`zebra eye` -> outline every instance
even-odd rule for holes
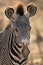
[[[29,24],[28,31],[32,30],[31,29],[31,26]]]
[[[16,32],[18,32],[18,30],[19,29],[15,28]]]

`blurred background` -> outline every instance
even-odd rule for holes
[[[26,6],[31,3],[34,2],[36,4],[37,8],[37,12],[35,16],[31,18],[30,17],[31,30],[31,35],[29,49],[30,47],[30,53],[29,58],[27,64],[28,65],[43,65],[43,0],[0,0],[0,31],[1,31],[6,28],[6,26],[10,23],[6,16],[5,16],[4,12],[6,8],[6,7],[11,6],[11,7],[18,1],[22,1]]]

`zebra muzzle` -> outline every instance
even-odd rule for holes
[[[30,52],[27,45],[23,44],[22,54],[24,58],[27,58]]]

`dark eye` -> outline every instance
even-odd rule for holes
[[[29,32],[31,29],[31,25],[29,28]]]
[[[18,32],[18,30],[19,29],[15,28],[16,32]]]

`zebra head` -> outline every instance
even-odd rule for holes
[[[15,12],[14,9],[9,7],[5,10],[5,14],[14,24],[13,23],[14,28],[13,26],[15,32],[13,33],[15,33],[17,38],[19,39],[16,39],[20,41],[20,44],[21,42],[24,46],[25,44],[24,48],[25,46],[26,48],[26,44],[28,46],[30,35],[31,26],[30,25],[29,18],[35,15],[37,10],[37,7],[33,4],[31,4],[27,6],[27,10],[25,14],[24,11],[24,9],[22,4],[19,4],[19,5],[16,10]]]

